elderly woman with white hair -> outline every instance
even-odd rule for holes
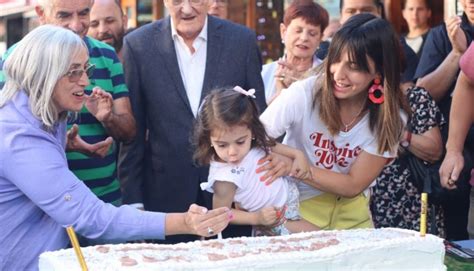
[[[54,26],[47,25],[36,28],[20,41],[4,64],[6,83],[0,93],[0,222],[0,270],[37,270],[38,257],[42,252],[65,248],[68,244],[68,238],[64,227],[71,226],[79,233],[88,238],[99,238],[105,240],[134,240],[163,238],[167,235],[180,234],[194,234],[205,236],[217,234],[227,226],[231,215],[226,207],[209,211],[197,205],[191,205],[187,212],[170,214],[141,211],[129,206],[115,207],[99,200],[68,168],[64,150],[66,145],[66,120],[69,111],[80,111],[86,98],[84,87],[89,83],[87,74],[93,68],[88,63],[88,54],[86,46],[79,36],[68,30]],[[99,91],[96,96],[98,110],[101,110],[103,100]]]

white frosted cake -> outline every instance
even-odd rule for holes
[[[216,270],[446,270],[444,262],[445,250],[442,239],[428,234],[424,237],[420,237],[418,232],[406,230],[385,228],[385,229],[348,230],[342,231],[323,231],[274,237],[248,237],[218,240],[198,241],[173,245],[141,244],[131,244],[109,245],[82,248],[83,253],[89,270]],[[39,271],[68,270],[81,270],[73,249],[42,253],[39,260]]]

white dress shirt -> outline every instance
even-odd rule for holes
[[[196,116],[198,111],[203,85],[206,64],[207,52],[207,42],[208,30],[207,32],[208,19],[206,18],[203,28],[199,34],[193,42],[194,54],[185,43],[183,38],[178,34],[171,18],[171,33],[177,55],[178,64],[183,82],[193,114]]]

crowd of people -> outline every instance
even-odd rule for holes
[[[430,29],[431,0],[403,0],[403,15],[410,31],[400,37],[385,18],[380,0],[340,0],[340,20],[333,20],[323,6],[311,0],[293,0],[286,9],[279,30],[285,51],[281,58],[263,65],[255,33],[249,29],[228,20],[228,0],[163,0],[169,16],[131,31],[127,27],[127,18],[117,0],[38,0],[35,9],[41,24],[5,52],[0,63],[0,248],[0,270],[37,269],[38,257],[42,252],[68,247],[65,227],[71,226],[82,236],[81,245],[140,240],[164,243],[173,243],[211,238],[222,232],[223,237],[289,234],[302,231],[380,227],[395,227],[420,230],[421,191],[407,160],[413,157],[428,165],[439,165],[437,176],[446,193],[446,201],[429,201],[429,232],[451,240],[474,238],[474,189],[466,189],[469,180],[474,187],[472,158],[474,151],[474,67],[471,60],[474,54],[474,3],[461,0],[464,13]]]

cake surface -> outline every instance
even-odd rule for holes
[[[406,230],[386,228],[387,229],[373,229],[313,232],[274,237],[246,237],[218,240],[198,241],[173,245],[137,244],[106,245],[82,248],[83,253],[89,270],[237,270],[447,270],[443,263],[445,251],[443,239],[428,234],[424,237],[420,237],[418,232]],[[41,254],[38,268],[42,271],[65,270],[82,270],[72,248]]]

